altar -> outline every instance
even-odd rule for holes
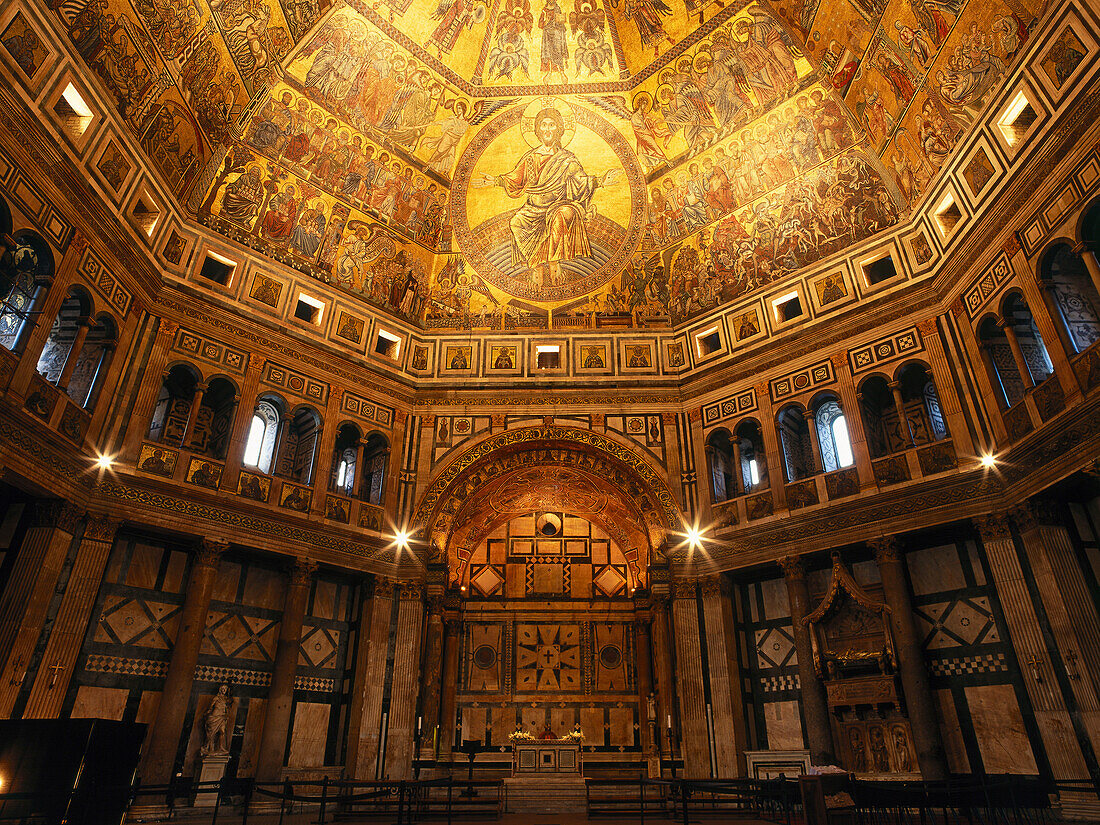
[[[550,740],[533,740],[513,743],[512,777],[536,775],[551,777],[579,777],[581,773],[581,756],[579,744],[572,741]]]

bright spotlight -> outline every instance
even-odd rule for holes
[[[689,527],[686,534],[689,546],[693,549],[700,547],[702,542],[702,538],[698,529],[694,527]]]
[[[107,470],[113,468],[114,457],[109,455],[98,454],[93,466],[97,469],[102,470]]]
[[[981,455],[980,463],[983,468],[990,469],[996,466],[997,461],[995,455],[990,453]]]
[[[394,540],[395,544],[401,549],[408,549],[409,544],[408,540],[408,536],[406,532],[401,530],[395,531]]]

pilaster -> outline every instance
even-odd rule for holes
[[[680,717],[680,743],[684,764],[684,775],[690,777],[709,777],[711,773],[709,746],[710,739],[705,712],[705,697],[703,685],[701,636],[696,597],[697,587],[695,581],[673,583],[672,607],[677,663],[676,670]]]

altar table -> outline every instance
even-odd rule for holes
[[[512,776],[539,775],[550,777],[579,777],[581,773],[581,761],[580,746],[573,742],[549,740],[535,740],[528,742],[513,743]]]

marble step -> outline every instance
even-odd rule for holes
[[[542,777],[505,778],[504,782],[506,811],[518,813],[576,813],[581,814],[586,812],[586,794],[584,780],[580,778],[562,779],[553,779]]]

